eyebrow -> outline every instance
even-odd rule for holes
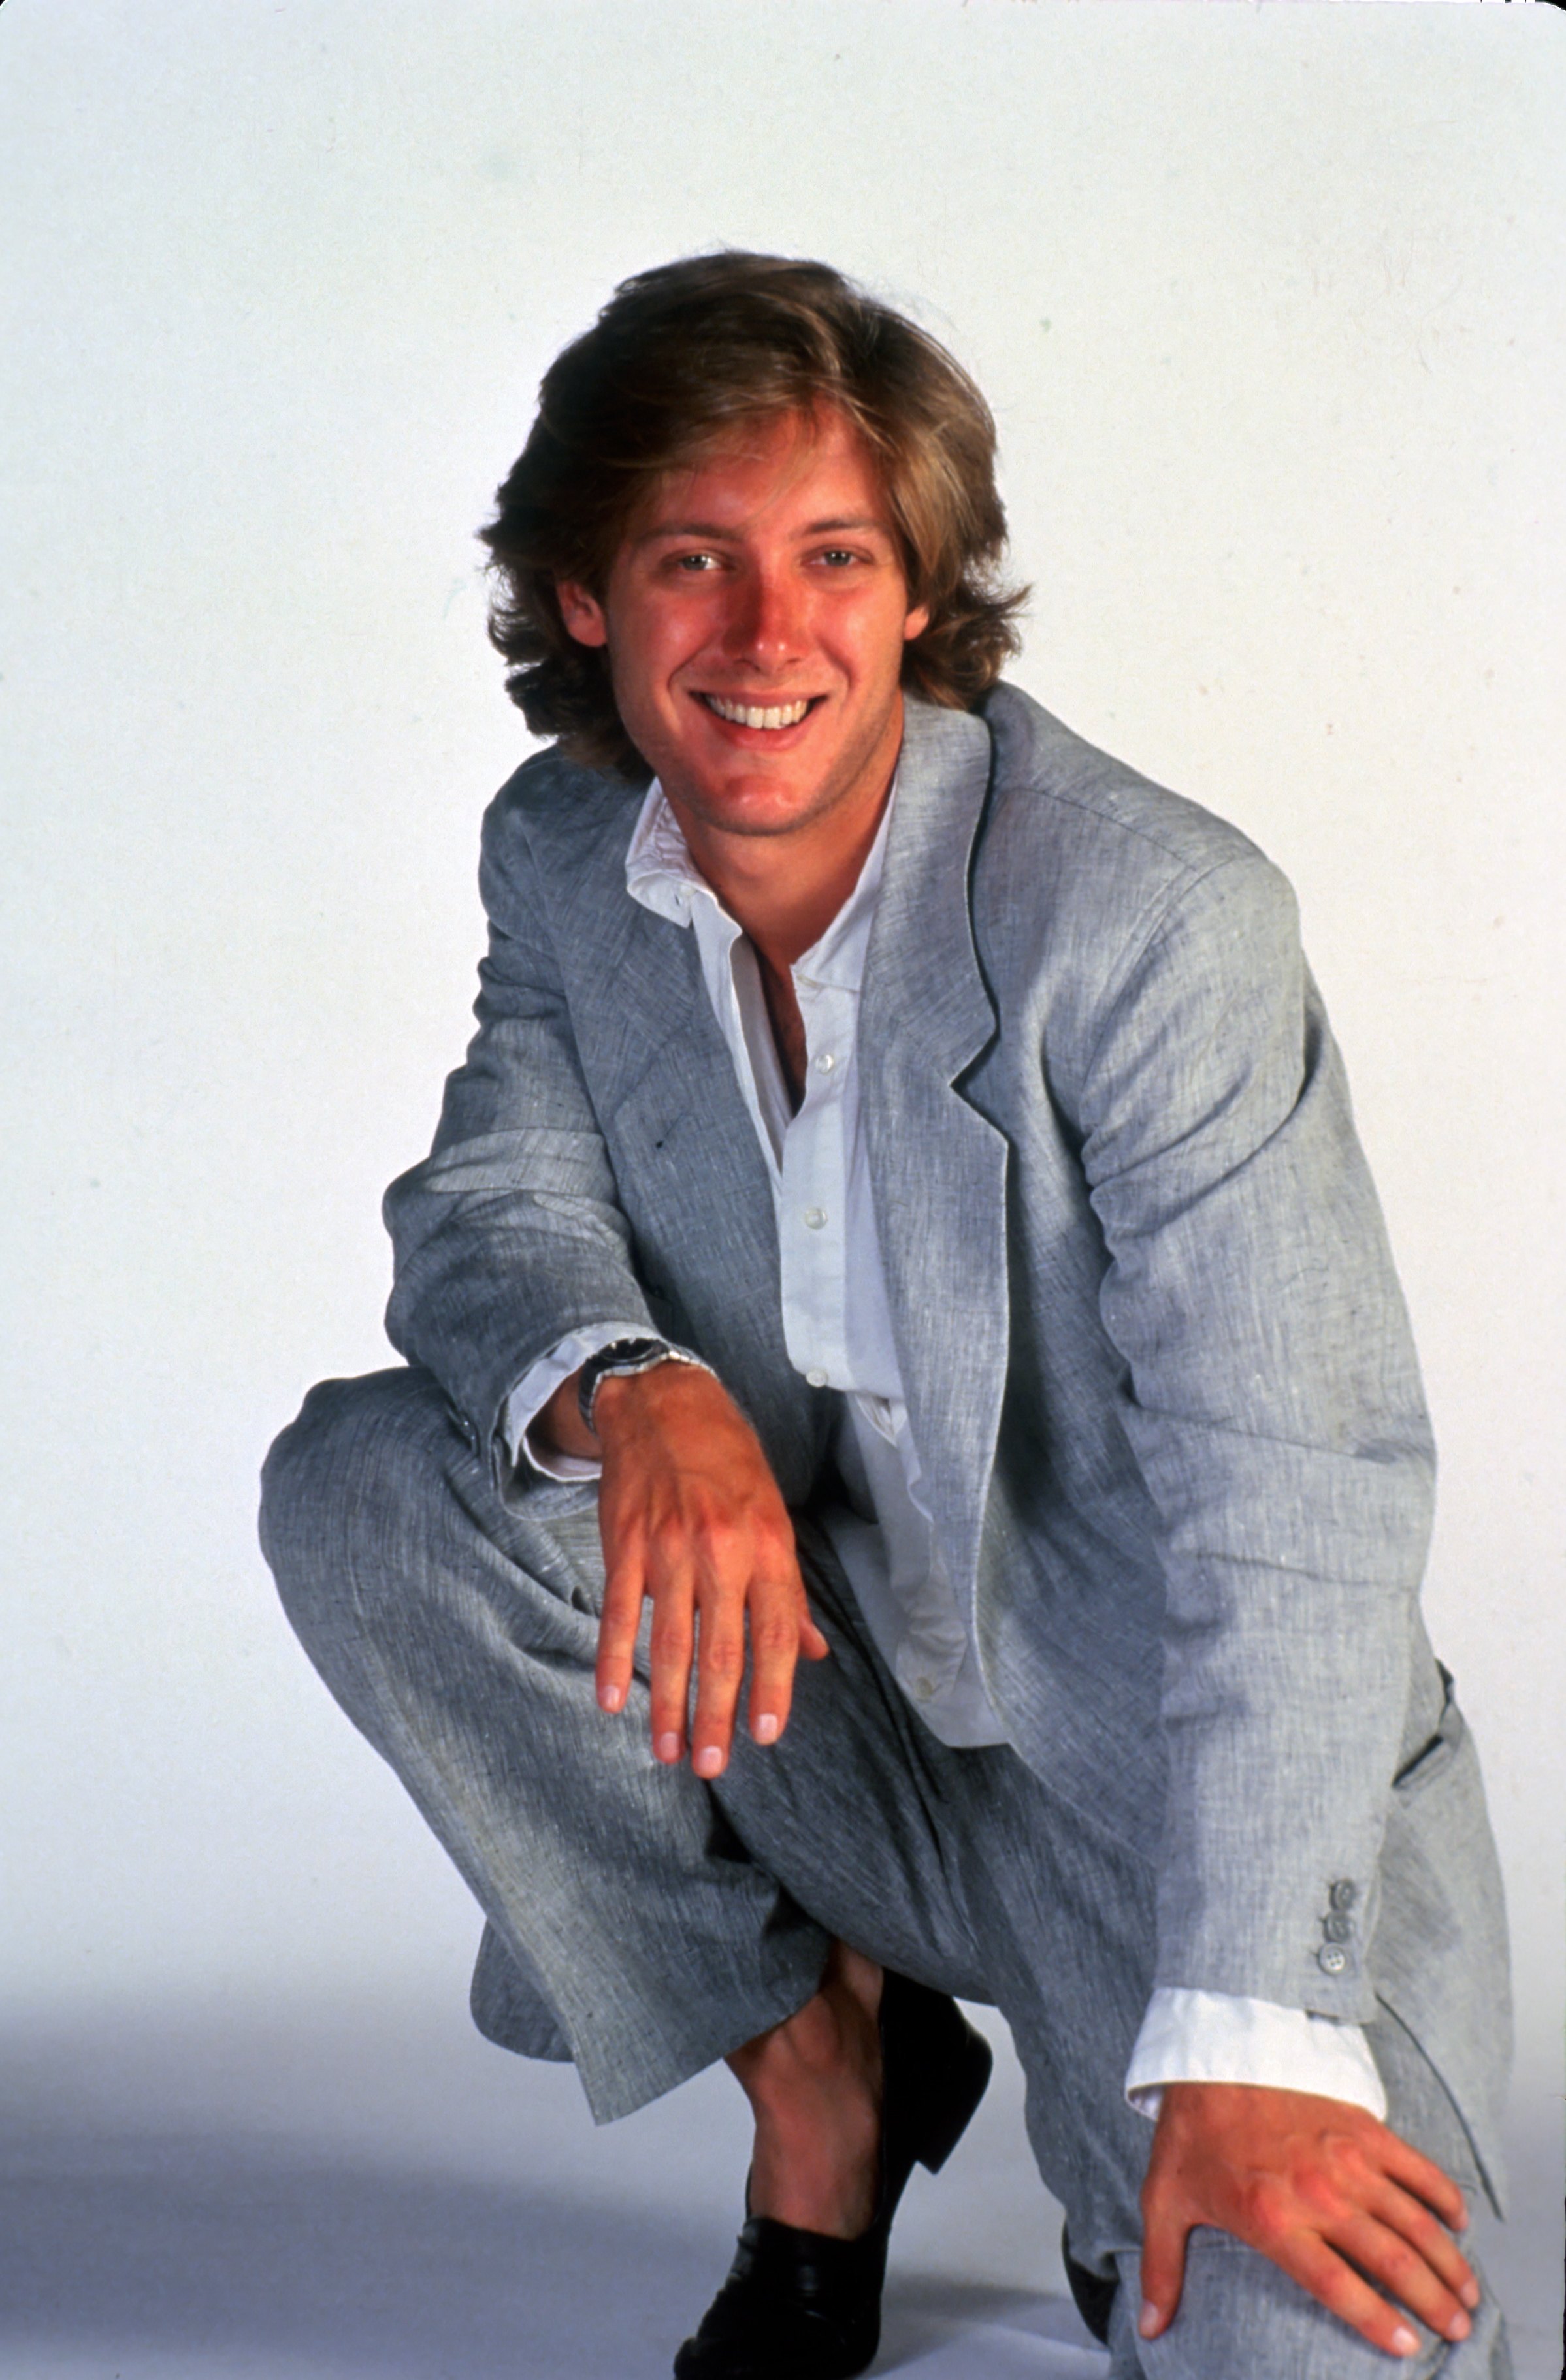
[[[733,542],[743,535],[743,530],[709,522],[684,521],[655,524],[632,540],[638,546],[666,539],[690,539],[714,542]],[[800,540],[833,533],[875,531],[890,539],[893,533],[886,523],[872,516],[839,516],[811,522],[798,533]]]

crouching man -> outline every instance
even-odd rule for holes
[[[682,2380],[845,2380],[875,2355],[888,2228],[912,2164],[941,2165],[985,2089],[989,2054],[954,2001],[993,2002],[1017,2042],[1039,2171],[1067,2210],[1071,2283],[1120,2380],[1351,2380],[1394,2359],[1460,2380],[1510,2372],[1500,2316],[1462,2244],[1466,2192],[1492,2188],[1508,2022],[1501,1907],[1474,1749],[1417,1616],[1433,1457],[1403,1307],[1287,884],[1243,835],[1089,747],[999,676],[1016,644],[988,410],[945,350],[822,264],[721,253],[638,275],[556,362],[492,527],[496,638],[530,728],[553,737],[488,813],[482,880],[492,932],[468,1061],[450,1079],[433,1154],[387,1195],[398,1264],[388,1330],[408,1367],[316,1390],[269,1460],[263,1536],[291,1619],[334,1694],[404,1780],[484,1909],[474,2013],[508,2046],[575,2062],[595,2118],[612,2119],[726,2058],[755,2111],[743,2228],[730,2277],[675,2362]]]

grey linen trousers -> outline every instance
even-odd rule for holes
[[[1136,2338],[1138,2197],[1153,2128],[1123,2100],[1123,2076],[1152,1985],[1155,1874],[1144,1859],[1050,1791],[1010,1747],[953,1751],[924,1730],[872,1646],[845,1579],[820,1529],[799,1518],[801,1554],[814,1610],[833,1648],[830,1661],[801,1664],[786,1736],[764,1751],[740,1730],[728,1770],[712,1786],[651,1758],[643,1640],[629,1708],[612,1719],[596,1707],[593,1674],[603,1580],[594,1490],[545,1487],[501,1497],[435,1381],[415,1366],[319,1386],[270,1453],[263,1481],[262,1539],[292,1624],[334,1696],[396,1771],[470,1885],[487,1919],[473,1984],[473,2015],[488,2036],[524,2055],[574,2060],[595,2119],[609,2120],[659,2095],[794,2010],[814,1991],[832,1936],[922,1983],[1000,2010],[1026,2073],[1028,2133],[1044,2182],[1065,2206],[1077,2258],[1120,2278],[1109,2368],[1116,2380],[1367,2380],[1390,2367],[1262,2258],[1213,2230],[1193,2233],[1181,2314],[1163,2340]],[[1450,2099],[1408,2034],[1388,2015],[1368,2029],[1397,2129],[1477,2195],[1472,2154]],[[1511,2368],[1499,2315],[1488,2298],[1462,2348],[1429,2338],[1412,2374],[1505,2380]]]

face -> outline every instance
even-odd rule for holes
[[[910,607],[899,546],[875,467],[857,434],[840,414],[828,413],[811,423],[794,416],[749,427],[695,466],[667,474],[621,544],[601,599],[568,581],[557,589],[567,627],[582,644],[606,647],[618,707],[630,737],[657,775],[693,844],[716,836],[783,836],[876,811],[895,767],[902,723],[899,679],[903,645],[928,625],[927,610]]]

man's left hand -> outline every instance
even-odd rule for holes
[[[1466,2338],[1480,2289],[1450,2235],[1467,2224],[1463,2195],[1448,2176],[1366,2111],[1325,2096],[1262,2086],[1189,2082],[1166,2085],[1143,2196],[1142,2336],[1155,2338],[1172,2322],[1181,2295],[1188,2232],[1200,2224],[1225,2230],[1265,2255],[1378,2350],[1400,2358],[1417,2352],[1421,2341],[1397,2310],[1401,2305],[1449,2341]]]

